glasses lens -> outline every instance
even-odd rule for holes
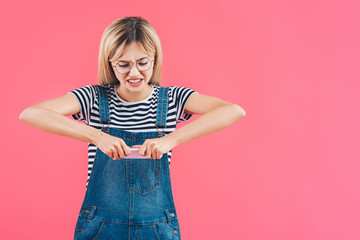
[[[149,69],[151,65],[151,62],[149,58],[144,58],[137,61],[137,68],[141,71],[145,71]],[[126,73],[130,71],[130,63],[124,61],[120,61],[116,66],[117,71],[120,73]]]
[[[137,66],[140,71],[145,71],[149,69],[151,64],[151,63],[150,59],[146,58],[145,58],[143,59],[142,59],[137,62]]]
[[[126,73],[130,70],[129,69],[130,64],[125,62],[119,62],[116,66],[116,70],[120,73]]]

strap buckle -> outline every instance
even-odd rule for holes
[[[157,132],[157,134],[159,138],[166,135],[165,134],[164,132],[166,131],[164,130],[166,127],[165,125],[164,129],[163,127],[161,132],[159,128],[156,124]]]

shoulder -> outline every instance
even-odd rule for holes
[[[196,92],[195,90],[189,87],[185,86],[178,86],[174,85],[169,87],[171,94],[174,98],[184,98],[190,95],[191,93]]]
[[[173,85],[168,88],[173,92],[178,91],[195,91],[191,88],[186,86],[179,86]]]
[[[116,85],[117,84],[104,84],[100,85],[96,84],[94,85],[88,85],[92,88],[93,94],[94,92],[95,97],[97,97],[99,93],[97,92],[100,91],[105,91],[107,96],[112,96],[113,92],[115,91]]]
[[[96,92],[95,85],[84,85],[80,87],[78,87],[70,91],[69,92],[73,94],[79,99],[83,101],[87,101],[87,99],[94,99]]]
[[[105,89],[107,91],[114,90],[112,89],[116,88],[116,84],[104,84],[100,85],[96,84],[98,85],[90,85],[95,89],[99,89],[97,88]]]

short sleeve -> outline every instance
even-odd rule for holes
[[[175,105],[177,110],[176,118],[176,122],[179,123],[179,122],[186,121],[192,118],[193,114],[189,114],[185,113],[185,107],[186,103],[191,95],[192,94],[196,92],[196,91],[190,88],[178,86],[171,86],[173,100],[175,101]]]
[[[95,86],[93,85],[87,85],[82,87],[69,91],[71,93],[77,98],[80,104],[81,108],[80,112],[77,113],[72,115],[72,118],[76,120],[84,120],[86,124],[89,124],[90,120],[90,116],[91,110],[94,104],[96,95]]]

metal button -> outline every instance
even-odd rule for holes
[[[79,232],[84,230],[80,227],[78,227],[77,230]]]
[[[91,211],[87,210],[82,210],[82,213],[89,213]]]
[[[177,234],[179,232],[175,229],[172,233]]]
[[[176,215],[174,213],[170,213],[170,216],[173,217]]]

